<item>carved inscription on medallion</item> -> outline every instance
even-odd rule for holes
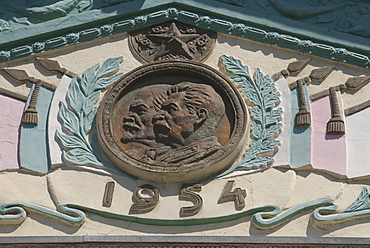
[[[130,174],[140,178],[163,183],[186,182],[194,182],[217,174],[229,168],[241,151],[246,134],[247,116],[243,102],[237,91],[228,80],[215,70],[196,62],[186,62],[175,61],[171,62],[158,62],[140,67],[119,80],[107,93],[101,104],[98,117],[99,142],[104,151],[117,167]]]
[[[139,56],[143,60],[148,62],[178,59],[179,60],[190,60],[201,61],[208,55],[213,48],[215,43],[215,40],[217,36],[215,32],[202,30],[188,25],[177,22],[167,22],[160,25],[151,27],[145,29],[130,33],[131,37],[131,45],[133,49]]]

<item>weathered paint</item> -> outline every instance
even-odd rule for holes
[[[50,160],[52,165],[62,163],[62,151],[60,147],[59,143],[55,135],[57,130],[62,131],[62,127],[60,122],[58,119],[59,106],[59,102],[62,102],[66,104],[65,96],[69,88],[70,83],[72,79],[66,76],[63,76],[54,94],[53,99],[51,103],[48,121],[48,135],[50,154]]]
[[[348,154],[348,177],[352,178],[366,176],[370,175],[370,152],[369,154],[370,146],[370,121],[370,108],[367,109],[352,115],[346,117],[347,138]]]
[[[53,92],[45,88],[41,87],[39,93],[36,108],[38,112],[38,126],[23,124],[21,128],[20,147],[20,167],[33,171],[41,173],[47,173],[50,168],[50,161],[49,157],[47,132],[48,128],[47,117],[48,117],[49,109],[53,95]]]
[[[282,130],[277,139],[281,143],[278,151],[274,157],[274,161],[273,166],[285,165],[289,165],[290,147],[290,138],[292,121],[290,103],[291,105],[291,98],[290,89],[288,88],[288,84],[283,77],[275,82],[277,89],[280,93],[280,99],[281,101],[279,105],[283,110],[282,113],[282,124],[283,122]]]
[[[19,133],[20,125],[25,103],[2,95],[0,95],[0,104],[1,108],[0,115],[0,170],[13,169],[19,169],[18,155],[19,137]]]
[[[299,110],[299,106],[298,91],[296,87],[295,89],[291,90],[291,124],[292,122],[290,141],[290,168],[300,168],[311,164],[311,134],[312,130],[311,126],[307,126],[297,127],[294,125],[295,121],[295,117]],[[306,102],[308,103],[310,102],[308,96],[307,87],[308,86],[304,85],[304,91],[306,98]],[[310,104],[306,104],[309,111],[310,109]]]
[[[347,169],[346,142],[346,134],[327,134],[326,131],[327,122],[330,120],[331,116],[330,97],[326,96],[311,103],[312,123],[312,165],[314,169],[326,170],[327,171],[342,175],[347,175],[346,167]]]

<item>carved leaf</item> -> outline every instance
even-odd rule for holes
[[[79,132],[79,124],[78,126],[79,121],[77,117],[72,111],[68,110],[68,109],[63,102],[60,102],[59,116],[61,119],[65,128],[73,134],[78,134]]]
[[[60,103],[59,115],[65,128],[73,134],[74,136],[62,134],[58,132],[56,134],[59,138],[62,144],[67,151],[63,152],[63,156],[66,162],[77,165],[81,165],[92,164],[100,166],[103,164],[95,157],[91,145],[86,136],[90,132],[93,127],[96,114],[95,104],[96,104],[99,98],[101,90],[107,87],[118,79],[122,74],[114,75],[108,78],[99,78],[105,76],[119,69],[119,64],[122,60],[122,57],[112,59],[108,59],[103,65],[97,73],[95,73],[99,66],[99,64],[92,66],[85,71],[82,76],[75,77],[72,81],[66,97],[69,108],[74,111],[69,110],[63,103]]]
[[[364,186],[359,196],[358,197],[344,212],[352,212],[364,210],[369,210],[370,208],[370,197],[368,191],[369,190],[365,187]]]
[[[262,143],[261,152],[259,153],[268,152],[272,150],[280,144],[280,142],[276,140],[264,140]]]
[[[281,129],[282,125],[283,124],[279,123],[275,125],[272,125],[269,127],[263,130],[263,132],[262,139],[266,139],[269,138],[275,134]]]
[[[99,69],[99,64],[97,64],[89,68],[84,72],[82,76],[81,89],[84,94],[86,97],[93,92],[93,90],[96,78],[95,73],[98,67]]]
[[[76,148],[68,151],[63,151],[63,156],[66,161],[75,165],[91,165],[89,164],[96,165],[101,165],[103,164],[99,161],[98,161],[96,157],[91,153],[86,152],[86,150],[80,148]]]
[[[260,107],[259,106],[255,106],[251,108],[250,111],[253,118],[254,123],[255,122],[262,123],[262,111]]]
[[[231,56],[222,55],[221,58],[222,59],[222,63],[226,66],[226,70],[231,73],[235,75],[238,75],[251,78],[250,77],[249,70],[247,66],[243,66],[241,62],[241,61],[236,59]]]
[[[265,108],[271,108],[275,106],[277,102],[280,102],[279,95],[278,93],[271,93],[266,95],[265,96]]]
[[[81,112],[82,105],[85,99],[85,97],[80,88],[81,77],[79,75],[72,80],[70,87],[67,93],[67,97],[69,106],[73,109],[73,111],[77,114]]]
[[[261,125],[256,123],[257,122],[253,122],[252,125],[252,132],[251,130],[252,136],[256,139],[261,139],[262,137],[262,127]]]
[[[276,124],[279,118],[281,118],[282,110],[282,108],[277,108],[279,109],[271,109],[268,113],[267,111],[266,118],[266,125]]]
[[[66,148],[81,148],[85,150],[89,150],[88,149],[84,143],[79,139],[75,136],[71,136],[63,134],[58,131],[57,130],[56,135],[62,143],[62,145]]]
[[[97,74],[96,77],[101,78],[99,77],[105,76],[119,69],[119,64],[122,62],[123,58],[122,56],[117,58],[112,58],[108,59],[105,61],[100,69]]]
[[[104,89],[110,85],[118,80],[122,75],[122,73],[118,73],[120,74],[117,74],[109,78],[101,78],[98,80],[97,81],[96,85],[95,90],[100,90]]]
[[[279,141],[273,140],[267,140],[280,131],[282,124],[278,123],[278,121],[281,117],[282,109],[273,109],[280,101],[279,97],[280,93],[276,91],[275,83],[271,83],[270,77],[268,75],[264,76],[261,71],[257,68],[255,73],[254,80],[250,77],[249,71],[247,66],[243,66],[240,61],[231,57],[223,55],[221,59],[227,71],[235,76],[230,77],[236,84],[241,86],[240,91],[247,100],[254,105],[250,110],[253,120],[251,134],[253,139],[249,148],[243,158],[243,162],[235,168],[243,168],[260,166],[265,165],[273,159],[269,157],[257,157],[257,155],[262,153],[272,151],[275,147],[279,145]]]
[[[252,91],[250,91],[245,93],[244,94],[245,98],[249,100],[249,101],[255,105],[261,106],[262,102],[261,104],[260,98]],[[243,91],[242,92],[243,94]]]
[[[94,124],[94,122],[96,115],[96,111],[94,108],[89,114],[84,117],[84,133],[89,133],[89,131],[93,128]]]
[[[248,168],[259,167],[263,165],[265,165],[273,160],[271,157],[257,157],[253,159],[248,161],[244,162],[241,163],[242,166],[240,167],[244,168]]]
[[[94,92],[86,98],[82,105],[82,110],[84,114],[84,116],[88,115],[92,110],[98,100],[100,95],[100,91],[96,91]]]

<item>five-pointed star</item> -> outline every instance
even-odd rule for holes
[[[156,43],[161,43],[161,44],[155,57],[155,59],[159,59],[158,58],[168,54],[180,54],[185,56],[190,59],[194,58],[187,45],[187,42],[191,41],[199,37],[201,34],[185,34],[181,33],[175,23],[171,23],[168,32],[160,34],[147,34],[146,37]]]

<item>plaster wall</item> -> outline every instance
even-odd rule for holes
[[[215,236],[219,235],[230,236],[298,236],[321,237],[369,237],[368,231],[370,224],[368,218],[318,228],[311,220],[311,211],[307,210],[282,225],[265,230],[261,230],[252,225],[250,215],[236,220],[220,223],[189,226],[166,226],[146,225],[128,221],[106,218],[88,212],[86,222],[81,226],[70,226],[31,211],[28,218],[20,225],[0,225],[0,236],[105,235],[174,235]],[[136,186],[146,183],[112,175],[62,166],[62,168],[56,168],[47,174],[35,176],[28,171],[20,172],[1,172],[0,181],[6,192],[15,192],[2,195],[1,204],[17,201],[26,201],[53,209],[60,204],[72,203],[90,206],[103,211],[108,209],[101,206],[105,184],[114,178],[117,183],[113,204],[110,210],[120,214],[128,214],[128,209],[132,202],[132,191]],[[245,209],[266,205],[277,205],[284,211],[307,202],[323,198],[332,199],[343,212],[357,197],[363,187],[368,187],[369,181],[348,182],[328,175],[320,171],[305,170],[301,171],[274,167],[234,178],[237,186],[246,189],[247,193]],[[370,74],[368,70],[338,63],[315,57],[226,35],[219,34],[215,48],[204,63],[225,73],[224,69],[219,60],[220,55],[229,55],[241,60],[243,64],[249,66],[252,73],[259,67],[264,74],[272,75],[284,69],[293,61],[311,58],[310,64],[300,73],[286,78],[287,83],[292,83],[299,78],[308,76],[313,69],[325,66],[336,66],[336,70],[322,82],[309,84],[308,93],[313,94],[345,82],[350,77]],[[109,58],[125,56],[119,71],[126,73],[142,64],[131,52],[127,33],[42,54],[40,56],[58,61],[62,66],[78,74],[82,74],[86,69]],[[239,213],[232,202],[216,204],[226,180],[223,179],[213,183],[206,184],[201,192],[206,207],[197,217],[202,218]],[[152,212],[133,216],[151,218],[173,219],[178,217],[179,207],[188,206],[186,202],[179,200],[178,192],[181,185],[159,186],[161,193],[160,205]],[[67,82],[59,77],[45,71],[35,64],[32,57],[7,63],[6,67],[26,70],[29,75],[39,78],[55,85],[66,86]],[[356,93],[343,95],[343,106],[347,108],[366,101],[370,85],[366,85]],[[28,85],[18,85],[2,73],[0,79],[0,87],[26,97],[29,91]],[[61,164],[61,151],[53,141],[53,132],[48,137],[51,148],[52,163],[56,166]],[[287,135],[283,134],[284,139],[282,153],[274,165],[284,165],[288,162]],[[53,99],[53,104],[63,101],[68,87],[58,87]],[[49,121],[49,132],[60,128],[55,118]],[[289,103],[280,104],[284,112],[290,112]],[[326,169],[324,160],[318,160],[318,169]],[[292,119],[286,120],[282,122],[292,126]],[[357,175],[360,168],[352,172]],[[52,106],[50,112],[56,114]],[[289,92],[286,87],[283,95]]]

